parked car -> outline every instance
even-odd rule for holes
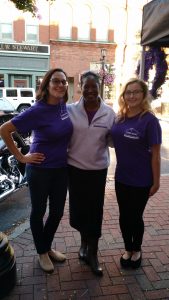
[[[0,97],[5,97],[14,107],[18,112],[21,112],[25,110],[31,106],[35,103],[35,89],[33,88],[21,88],[5,87],[1,88],[0,86]]]
[[[7,121],[8,121],[13,118],[13,117],[19,113],[13,106],[5,97],[1,97],[0,100],[0,125],[1,125]],[[27,143],[28,142],[30,142],[30,138],[31,132],[30,132],[23,134],[19,132],[19,134],[23,137],[21,138],[28,139]]]
[[[0,125],[9,119],[11,119],[14,115],[18,113],[15,109],[13,105],[4,97],[1,97],[0,100]]]

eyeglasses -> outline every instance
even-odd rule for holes
[[[67,86],[68,84],[67,80],[62,79],[64,80],[55,79],[57,78],[53,78],[49,80],[55,85],[58,86],[62,83],[63,86]]]
[[[132,91],[128,90],[129,91],[125,91],[124,94],[125,96],[130,97],[131,95],[136,96],[137,96],[142,93],[144,92],[141,90],[136,90]]]

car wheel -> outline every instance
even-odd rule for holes
[[[17,109],[19,113],[23,112],[24,111],[30,107],[29,105],[22,105]]]

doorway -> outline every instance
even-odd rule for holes
[[[17,75],[9,75],[9,86],[12,87],[31,87],[31,76],[29,75],[19,75],[15,74]]]

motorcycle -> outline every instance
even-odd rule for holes
[[[13,192],[26,185],[27,184],[25,174],[25,164],[21,163],[10,153],[3,140],[0,137],[0,202],[6,197],[13,193]],[[24,154],[28,153],[29,149],[29,145],[27,145],[22,137],[19,133],[15,132],[14,134],[13,132],[13,138],[19,149],[20,147],[20,151]]]

